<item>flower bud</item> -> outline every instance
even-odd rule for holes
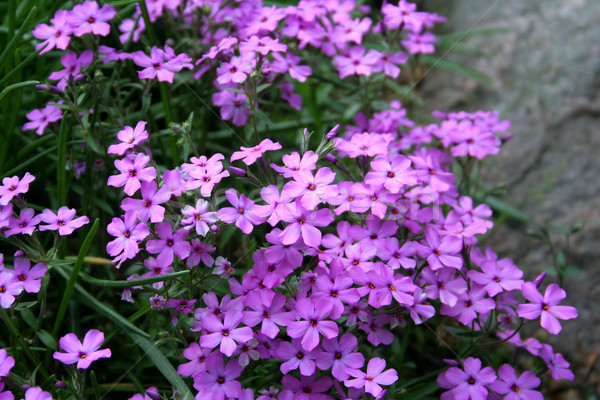
[[[66,389],[67,386],[66,386],[65,382],[61,381],[57,381],[55,384],[55,387],[58,389]]]
[[[536,286],[538,288],[539,288],[547,274],[545,271],[538,275],[533,282]]]
[[[325,160],[333,164],[337,163],[337,158],[333,155],[329,153],[324,156],[324,158]]]
[[[239,177],[246,177],[248,176],[247,172],[243,169],[231,166],[228,169],[230,172]]]
[[[337,134],[339,130],[340,124],[338,124],[332,128],[325,136],[326,139],[329,140],[333,139]]]

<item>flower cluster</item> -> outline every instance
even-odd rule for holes
[[[518,330],[528,320],[538,320],[551,335],[561,332],[561,321],[578,317],[575,308],[560,304],[567,294],[553,282],[541,293],[542,278],[529,282],[524,272],[510,260],[478,246],[479,238],[493,227],[493,210],[478,199],[468,180],[473,165],[499,152],[509,136],[510,123],[500,119],[498,112],[434,112],[429,124],[419,125],[399,100],[376,103],[369,99],[369,85],[397,79],[420,55],[435,51],[435,36],[427,30],[445,19],[433,13],[422,12],[406,0],[384,4],[376,22],[366,14],[372,10],[351,0],[305,1],[283,8],[263,5],[261,1],[182,2],[177,0],[141,2],[119,25],[121,47],[78,48],[69,39],[86,35],[107,36],[117,10],[88,0],[69,11],[58,10],[49,25],[41,24],[34,30],[41,52],[70,49],[59,59],[65,69],[53,72],[47,79],[59,82],[49,90],[63,100],[31,112],[23,129],[40,133],[62,117],[60,109],[67,107],[80,125],[90,150],[114,165],[100,183],[117,202],[105,230],[111,237],[104,247],[115,267],[128,276],[122,299],[131,303],[146,302],[146,307],[176,326],[184,359],[176,370],[193,384],[197,400],[254,399],[309,400],[380,398],[397,389],[401,375],[387,350],[408,339],[407,328],[431,323],[473,338],[471,349],[491,335],[526,351],[556,379],[574,379],[567,361],[549,345],[532,338],[522,339]],[[171,123],[166,84],[174,82],[175,74],[201,86],[224,119],[248,130],[240,149],[222,146],[212,155],[208,145],[198,152],[191,137],[191,123],[168,125],[184,144],[192,148],[184,160],[174,153],[170,169],[162,166],[168,152],[154,152],[161,139],[154,108],[142,103],[143,111],[112,130],[113,143],[90,140],[88,124],[114,112],[110,106],[83,111],[72,99],[86,83],[96,85],[95,78],[114,67],[119,80],[125,65],[133,71],[131,84],[148,98],[155,81],[159,81],[166,124]],[[352,122],[346,116],[313,146],[317,133],[305,129],[291,145],[286,135],[262,137],[273,125],[261,120],[264,108],[275,103],[286,112],[301,110],[304,98],[294,91],[331,64],[338,87],[357,82],[365,85],[365,103]],[[507,364],[485,365],[475,350],[463,360],[447,360],[436,379],[445,399],[542,399],[539,376]],[[38,214],[23,201],[34,175],[4,178],[0,187],[0,234],[19,247],[22,238],[51,229],[57,241],[90,221],[65,206]],[[42,262],[34,265],[19,251],[11,268],[0,267],[0,306],[10,308],[22,292],[36,293],[48,268]],[[81,343],[73,332],[61,338],[54,359],[86,370],[96,359],[112,357],[110,349],[98,350],[104,342],[104,333],[92,328]],[[168,39],[163,45],[136,46],[152,23],[178,20],[178,34],[192,27],[193,45]],[[152,387],[132,399],[158,398],[158,389]],[[80,173],[92,167],[70,160]],[[221,291],[204,282],[227,282]],[[242,244],[232,252],[232,238]]]

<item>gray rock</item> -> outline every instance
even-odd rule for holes
[[[489,158],[485,179],[492,185],[501,182],[508,182],[508,195],[503,199],[525,213],[534,225],[554,221],[567,225],[577,220],[586,220],[585,230],[575,236],[571,244],[572,262],[582,268],[582,273],[565,280],[568,297],[565,303],[576,306],[581,314],[578,320],[563,323],[564,330],[559,338],[548,338],[570,359],[583,366],[585,354],[600,353],[600,269],[597,264],[600,259],[600,66],[600,0],[459,0],[447,1],[425,1],[425,7],[448,17],[448,21],[442,29],[448,32],[464,31],[485,27],[507,27],[507,32],[465,39],[459,44],[483,50],[485,56],[470,56],[451,51],[446,57],[450,60],[462,63],[490,76],[494,82],[494,87],[486,87],[471,79],[437,69],[430,71],[420,92],[427,102],[428,110],[500,110],[502,118],[512,120],[515,137],[505,145],[500,155]],[[541,243],[526,236],[524,227],[502,224],[488,243],[503,257],[510,257],[525,270],[529,279],[552,264],[551,253]],[[576,367],[576,373],[585,371]]]

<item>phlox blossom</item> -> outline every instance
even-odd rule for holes
[[[104,333],[98,330],[94,329],[87,332],[82,344],[74,333],[70,333],[62,337],[59,342],[60,348],[66,352],[55,352],[52,357],[58,360],[65,364],[72,364],[77,363],[77,369],[86,369],[90,366],[92,362],[102,358],[111,358],[111,353],[110,349],[98,350],[104,342]]]

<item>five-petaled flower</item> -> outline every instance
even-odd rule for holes
[[[87,332],[82,344],[74,333],[69,333],[60,339],[60,348],[65,352],[55,352],[52,357],[58,360],[65,364],[72,364],[77,363],[77,369],[87,369],[93,361],[103,358],[111,358],[111,349],[98,350],[104,342],[104,333],[98,330],[94,329]]]

